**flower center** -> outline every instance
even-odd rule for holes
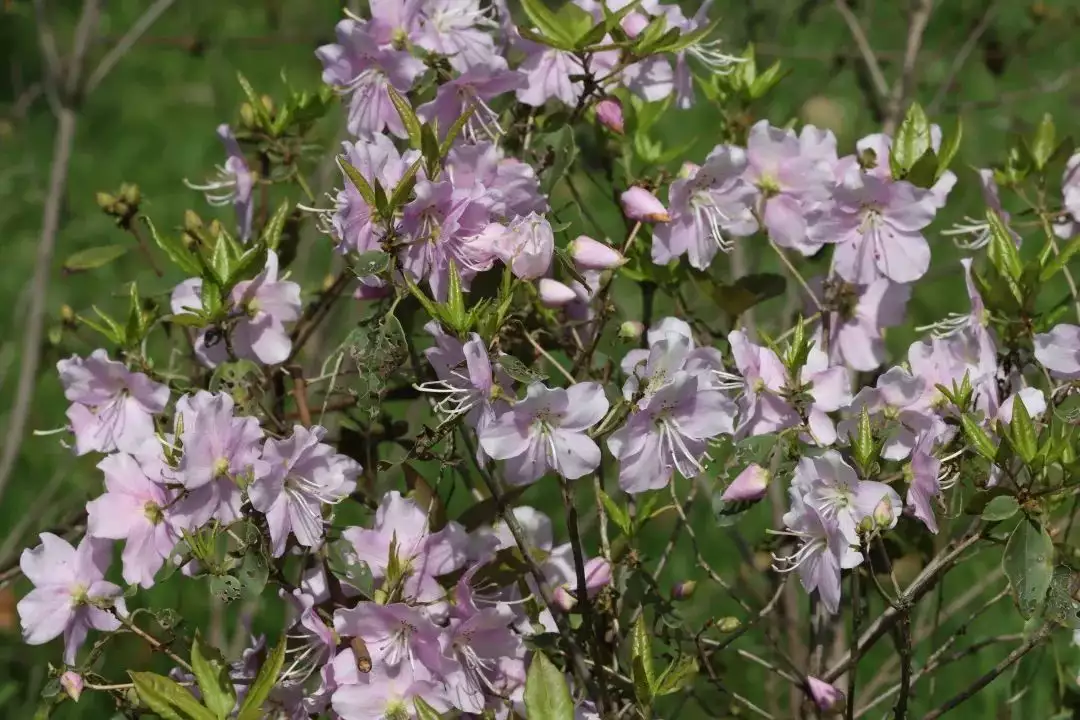
[[[223,478],[228,476],[230,465],[229,460],[223,457],[216,460],[213,466],[213,471],[215,478]]]
[[[152,501],[148,501],[144,506],[144,514],[148,521],[153,525],[158,525],[163,521],[164,515],[161,507],[156,503]]]

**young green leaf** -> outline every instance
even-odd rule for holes
[[[543,0],[522,0],[521,5],[531,21],[544,35],[546,44],[561,50],[573,50],[575,43],[575,37],[568,29],[563,27],[559,19],[547,6]]]
[[[935,179],[939,179],[950,166],[960,146],[963,135],[963,127],[961,118],[958,116],[955,131],[943,139],[938,156],[938,165]]]
[[[1057,274],[1065,269],[1069,262],[1080,249],[1080,235],[1076,235],[1065,244],[1053,258],[1044,263],[1039,278],[1040,283],[1045,283],[1054,278]],[[1047,248],[1053,251],[1052,240],[1047,240]]]
[[[218,720],[224,720],[229,716],[236,702],[236,696],[234,686],[229,674],[229,666],[224,660],[219,650],[206,644],[203,640],[200,633],[196,632],[191,652],[191,665],[205,705]]]
[[[986,215],[991,236],[988,252],[991,261],[995,268],[1007,279],[1018,281],[1023,273],[1023,264],[1014,240],[998,213],[992,209],[987,209]]]
[[[344,157],[340,156],[335,159],[341,169],[360,194],[370,208],[376,208],[376,200],[374,192],[371,186],[368,182],[355,167],[350,164]]]
[[[410,141],[411,148],[420,149],[422,145],[422,137],[421,124],[408,99],[404,96],[390,83],[386,83],[386,90],[402,122]]]
[[[656,695],[661,696],[678,692],[692,682],[699,669],[697,659],[689,655],[685,655],[680,658],[676,659],[664,670],[657,682]]]
[[[271,123],[268,111],[263,103],[261,98],[247,79],[242,73],[237,73],[238,81],[261,127],[269,128]]]
[[[989,500],[983,510],[981,514],[982,519],[988,522],[999,522],[1007,519],[1016,514],[1019,510],[1019,505],[1017,501],[1014,497],[1007,495],[999,495]]]
[[[216,720],[216,716],[208,709],[199,703],[189,691],[171,679],[154,673],[128,671],[141,701],[149,708],[165,720]]]
[[[877,457],[877,448],[873,434],[868,409],[863,404],[860,415],[856,436],[853,443],[854,458],[860,470],[865,476],[869,474],[871,468]]]
[[[1025,463],[1029,464],[1033,462],[1038,452],[1038,444],[1037,435],[1032,420],[1024,402],[1020,397],[1016,397],[1013,402],[1013,412],[1009,428],[1010,438],[1017,453]]]
[[[529,720],[571,720],[575,717],[573,701],[564,675],[547,657],[542,651],[535,651],[527,674],[524,693],[526,714]]]
[[[449,129],[439,148],[440,157],[444,158],[449,154],[454,142],[476,110],[476,105],[472,104],[456,119]]]
[[[652,657],[651,641],[644,617],[644,613],[640,613],[633,627],[631,638],[632,677],[634,685],[635,695],[641,708],[645,709],[651,708],[656,685],[656,680]]]
[[[1030,143],[1029,150],[1036,167],[1040,171],[1044,169],[1047,163],[1057,147],[1056,129],[1052,115],[1045,113]]]
[[[394,189],[392,194],[387,204],[388,206],[387,215],[392,215],[394,211],[404,206],[412,192],[415,185],[415,180],[417,175],[423,164],[423,157],[420,157],[408,168]]]
[[[894,178],[899,179],[906,177],[908,173],[925,153],[932,148],[930,123],[922,107],[917,102],[913,102],[909,108],[896,134],[890,153],[890,164],[892,172]]]
[[[624,535],[630,536],[632,529],[632,525],[631,520],[627,512],[621,507],[606,493],[601,491],[601,501],[610,519],[617,525]]]
[[[146,225],[154,241],[165,253],[172,262],[187,275],[195,276],[201,274],[202,266],[197,257],[177,239],[160,235],[149,217],[141,216],[141,218]]]
[[[1044,601],[1052,579],[1054,550],[1051,538],[1043,526],[1035,520],[1025,516],[1020,521],[1009,537],[1002,559],[1002,567],[1013,591],[1021,615],[1026,619],[1031,618]]]
[[[418,720],[440,720],[441,716],[435,709],[420,696],[416,696],[414,700],[414,706]]]
[[[261,720],[264,716],[262,706],[276,685],[285,657],[286,642],[283,637],[268,656],[248,692],[240,708],[236,720]]]
[[[101,267],[125,255],[130,248],[125,245],[108,245],[84,249],[71,255],[65,261],[63,267],[66,272],[76,272],[89,270]]]
[[[276,250],[280,244],[281,239],[290,208],[291,204],[289,200],[284,200],[278,207],[267,223],[263,231],[260,244],[271,250]]]
[[[992,462],[996,459],[997,447],[993,442],[989,436],[974,417],[968,413],[964,413],[961,417],[961,422],[965,435],[976,452]]]

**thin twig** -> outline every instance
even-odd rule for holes
[[[883,125],[885,134],[894,134],[904,105],[913,88],[918,57],[924,35],[933,7],[933,0],[918,0],[910,19],[904,59],[900,77],[893,85],[889,100]]]
[[[847,0],[834,0],[835,7],[847,24],[864,62],[868,69],[876,91],[883,99],[889,95],[889,86],[877,57],[858,19],[848,4]]]
[[[143,13],[98,64],[87,81],[85,91],[88,95],[93,91],[127,52],[136,44],[139,39],[176,0],[158,0],[143,12]]]
[[[957,76],[971,54],[977,46],[978,42],[989,27],[1001,1],[997,0],[989,5],[980,21],[969,35],[953,60],[944,80],[940,85],[927,109],[927,113],[932,116],[936,113],[944,99],[949,95]]]
[[[176,654],[163,643],[139,627],[128,617],[117,612],[114,612],[114,616],[120,621],[123,626],[146,641],[153,649],[161,652],[189,672],[193,672],[191,665]]]

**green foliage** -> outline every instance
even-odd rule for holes
[[[529,720],[574,720],[574,704],[564,675],[547,657],[544,653],[539,651],[534,653],[526,676],[524,703]]]
[[[1043,604],[1053,578],[1054,566],[1054,555],[1053,544],[1047,531],[1037,520],[1024,516],[1010,535],[1002,558],[1002,567],[1011,587],[1021,615],[1026,619],[1032,617]]]

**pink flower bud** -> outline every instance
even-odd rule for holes
[[[723,500],[731,502],[743,502],[760,500],[766,493],[772,475],[768,470],[757,464],[752,463],[744,469],[726,489],[722,496]]]
[[[585,563],[586,590],[591,598],[597,591],[612,583],[612,572],[610,563],[605,558],[594,558]]]
[[[548,278],[541,278],[538,283],[539,296],[542,303],[548,307],[561,307],[575,300],[577,296],[573,289],[558,281]]]
[[[605,127],[615,133],[620,135],[624,133],[624,117],[622,107],[620,102],[617,98],[609,97],[598,102],[596,106],[596,115],[599,122]]]
[[[641,337],[645,330],[644,325],[638,321],[625,321],[620,325],[619,334],[619,338],[626,340],[637,340]]]
[[[553,599],[556,606],[565,612],[571,612],[578,602],[567,586],[562,585],[555,588],[553,595]]]
[[[696,587],[696,581],[683,581],[674,586],[671,593],[672,599],[677,600],[684,600],[690,598],[693,594]]]
[[[896,523],[896,517],[890,501],[888,497],[884,497],[875,507],[873,513],[873,518],[878,528],[890,528]]]
[[[69,697],[74,701],[78,702],[84,687],[83,677],[74,671],[68,670],[61,675],[60,680],[60,684]]]
[[[620,198],[621,207],[626,217],[632,220],[644,222],[670,222],[670,215],[663,205],[650,191],[638,186],[633,186],[623,193]]]
[[[632,12],[622,19],[620,25],[629,38],[636,38],[649,24],[649,18],[642,13]]]
[[[807,679],[811,696],[820,711],[839,711],[843,709],[845,702],[845,695],[832,685],[814,677],[810,676]]]
[[[687,179],[693,177],[700,168],[700,165],[688,161],[683,163],[677,175],[678,179]]]
[[[597,241],[587,236],[581,235],[570,243],[569,252],[575,264],[584,269],[603,270],[619,267],[626,262],[626,258],[617,250],[603,243]]]

